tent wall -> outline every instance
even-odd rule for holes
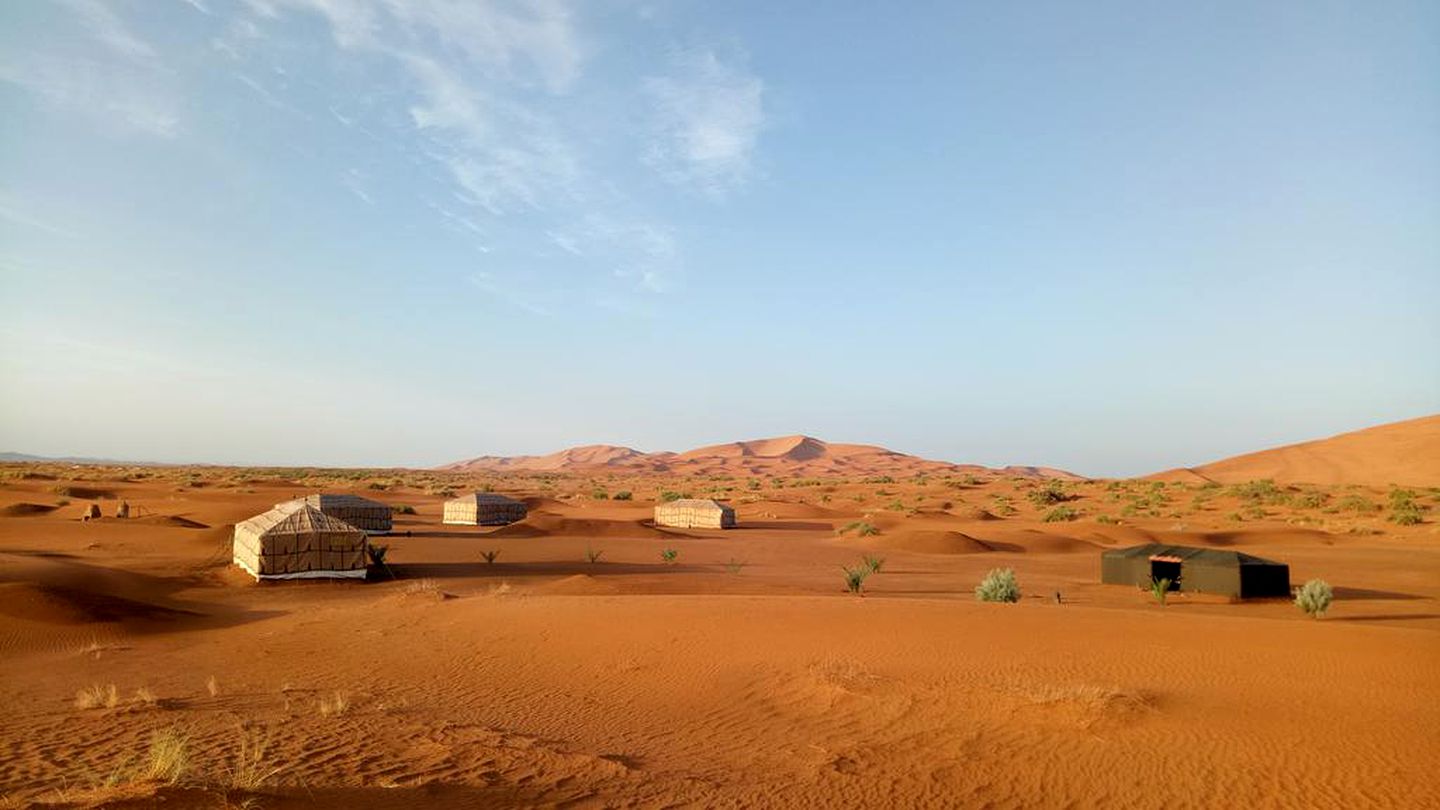
[[[1180,561],[1179,591],[1213,594],[1242,598],[1289,595],[1289,579],[1288,566],[1242,553],[1222,550],[1157,544],[1148,544],[1103,552],[1101,559],[1101,582],[1149,588],[1153,571],[1151,557]]]
[[[1149,586],[1149,566],[1148,559],[1132,557],[1114,551],[1102,553],[1101,578],[1102,583],[1133,586]]]
[[[389,505],[356,496],[309,495],[303,501],[328,516],[336,518],[369,533],[390,533],[393,527],[393,510]]]
[[[1214,565],[1204,562],[1187,560],[1182,563],[1182,571],[1179,588],[1183,592],[1195,592],[1233,596],[1240,596],[1240,567]]]
[[[709,501],[681,501],[657,504],[654,511],[654,518],[656,525],[680,528],[703,528],[722,529],[735,527],[735,514],[732,508]]]
[[[332,519],[312,510],[308,515],[319,519],[319,524],[304,515],[278,508],[264,514],[237,524],[233,534],[233,562],[258,579],[319,578],[364,578],[367,566],[367,539],[365,533],[346,524],[337,518]],[[297,529],[297,523],[307,527]]]
[[[443,523],[457,525],[506,525],[525,519],[528,513],[526,505],[521,502],[498,496],[483,498],[468,496],[447,501],[444,506]]]

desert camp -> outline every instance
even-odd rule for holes
[[[1101,554],[1102,583],[1148,588],[1154,580],[1169,579],[1171,590],[1227,596],[1237,598],[1288,597],[1290,593],[1289,569],[1287,565],[1240,552],[1221,549],[1190,547],[1153,543],[1106,551]]]
[[[657,504],[654,509],[654,521],[657,526],[680,528],[699,528],[722,529],[733,528],[736,524],[734,509],[715,500],[705,499],[684,498]]]
[[[393,509],[384,503],[352,494],[319,493],[275,505],[280,509],[291,509],[304,505],[317,509],[329,517],[336,518],[370,534],[386,534],[393,530]]]
[[[443,508],[443,523],[454,525],[473,525],[484,526],[505,525],[522,520],[527,516],[527,508],[524,503],[495,493],[475,492],[446,501]]]
[[[367,537],[365,532],[344,521],[327,515],[309,504],[286,504],[235,525],[233,536],[233,562],[257,580],[318,579],[362,579],[366,576],[367,554]]]

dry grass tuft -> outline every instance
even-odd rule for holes
[[[210,675],[206,682],[206,687],[208,694],[212,697],[218,697],[220,693],[220,688],[217,680],[214,675]]]
[[[344,715],[350,709],[350,700],[348,694],[342,691],[337,691],[333,695],[321,698],[318,704],[318,711],[322,717],[336,717]]]
[[[131,701],[134,704],[144,707],[153,707],[157,705],[158,699],[152,690],[147,687],[143,686],[136,689]]]
[[[233,764],[227,767],[230,787],[237,790],[254,791],[265,787],[282,769],[269,763],[267,758],[271,745],[271,739],[269,733],[262,729],[242,725],[237,730],[237,740],[233,748],[235,753]]]
[[[155,733],[152,737],[144,776],[150,780],[162,782],[173,785],[179,783],[189,769],[189,737],[181,732],[176,726]]]
[[[77,692],[74,703],[75,709],[86,710],[101,708],[113,708],[119,704],[119,693],[117,688],[113,683],[106,685],[93,685]]]

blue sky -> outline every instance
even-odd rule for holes
[[[0,450],[188,461],[423,466],[483,453],[517,454],[603,441],[653,450],[800,432],[963,462],[1049,464],[1093,475],[1138,474],[1440,410],[1440,10],[1428,3],[945,3],[451,2],[447,0],[70,0],[0,5]]]

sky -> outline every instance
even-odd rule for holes
[[[547,453],[573,444],[612,443],[655,451],[799,432],[963,463],[1052,465],[1095,476],[1140,474],[1440,411],[1440,5],[1422,2],[844,3],[436,0],[41,0],[0,4],[0,450],[185,462],[422,467],[482,454]]]

